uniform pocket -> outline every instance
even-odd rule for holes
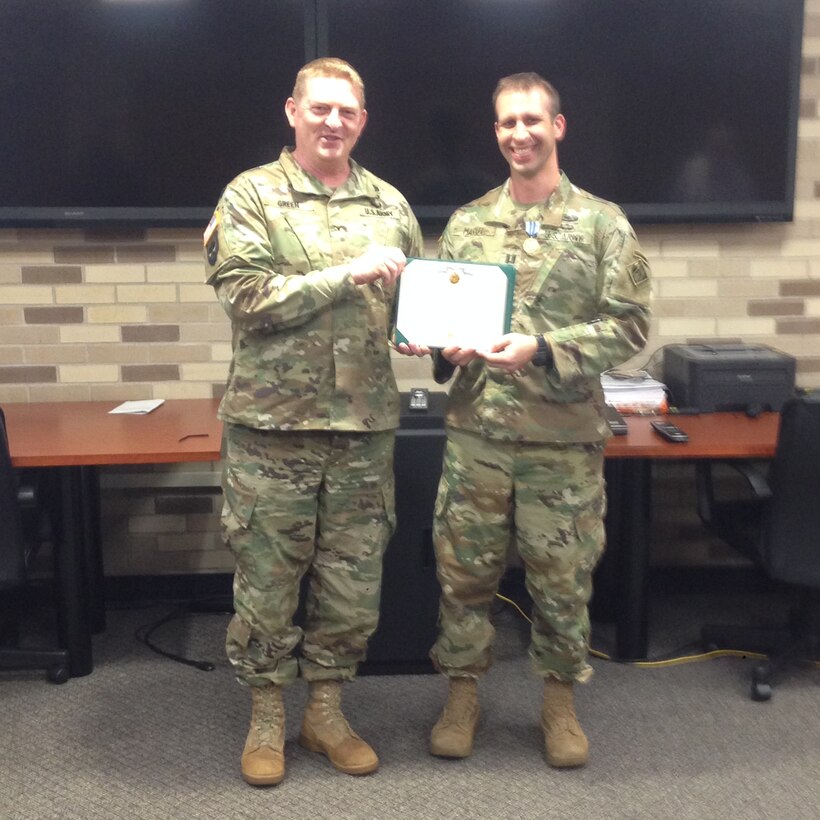
[[[222,525],[225,538],[228,542],[232,534],[248,531],[258,496],[256,490],[244,482],[241,476],[234,470],[230,468],[225,470],[222,481],[222,486],[224,501],[222,516]]]
[[[605,534],[604,517],[606,505],[605,497],[595,501],[579,511],[574,518],[574,527],[578,542],[582,546],[584,563],[592,567],[604,550],[605,542]]]

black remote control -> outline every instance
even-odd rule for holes
[[[427,388],[415,388],[410,391],[409,405],[409,409],[414,411],[427,410],[429,405],[429,392]]]
[[[657,419],[650,422],[653,429],[660,435],[671,442],[678,443],[684,443],[688,441],[688,436],[685,432],[675,425],[665,420]]]
[[[628,427],[624,418],[616,408],[610,404],[606,404],[604,408],[604,413],[611,431],[615,436],[628,434]]]

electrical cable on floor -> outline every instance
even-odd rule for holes
[[[642,660],[621,660],[613,657],[601,651],[590,648],[589,652],[593,657],[620,664],[625,664],[642,668],[659,668],[687,663],[703,661],[721,657],[737,657],[751,659],[767,659],[767,655],[757,652],[727,649],[719,649],[688,655],[679,656],[677,651],[673,657]],[[528,622],[532,625],[532,620],[515,601],[497,592],[496,597],[510,605]],[[820,665],[815,662],[815,667]]]
[[[135,637],[154,652],[182,664],[188,665],[201,671],[212,671],[216,668],[212,661],[191,659],[163,649],[151,640],[151,636],[161,627],[175,620],[192,615],[209,611],[218,613],[217,609],[202,608],[205,601],[190,602],[184,606],[176,608],[153,623],[142,625],[135,630]],[[199,605],[201,609],[195,609],[195,604]],[[222,600],[221,597],[212,600]]]

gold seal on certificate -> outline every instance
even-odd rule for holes
[[[399,286],[395,338],[398,343],[406,342],[434,348],[455,347],[480,349],[488,346],[510,330],[515,273],[514,267],[508,264],[497,265],[446,260],[410,258],[399,279]]]
[[[535,255],[539,252],[540,248],[540,244],[537,238],[533,237],[528,237],[523,244],[523,248],[526,253],[531,256]]]

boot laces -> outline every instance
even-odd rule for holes
[[[309,707],[314,709],[327,729],[336,737],[339,742],[347,737],[359,737],[353,730],[341,710],[341,689],[337,687],[329,687],[319,686],[312,690]]]
[[[254,724],[260,744],[272,745],[276,738],[282,726],[284,715],[283,704],[278,692],[265,686],[256,696],[254,700]]]

